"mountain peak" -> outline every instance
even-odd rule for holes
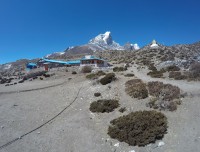
[[[111,33],[112,32],[108,31],[106,32],[104,33],[106,34],[100,34],[98,35],[94,38],[89,41],[89,44],[95,44],[99,43],[100,44],[104,44],[111,45],[113,42],[112,38]]]
[[[104,34],[100,34],[98,35],[94,38],[89,41],[88,45],[90,45],[91,47],[95,47],[94,46],[101,50],[121,50],[123,49],[122,46],[121,46],[112,39],[111,32],[109,31],[105,32]]]

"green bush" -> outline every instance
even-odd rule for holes
[[[99,101],[92,102],[90,106],[90,111],[95,112],[103,113],[107,112],[108,113],[114,111],[114,109],[115,109],[119,107],[119,103],[118,100],[97,100]]]
[[[125,83],[125,92],[132,97],[140,99],[143,99],[148,97],[148,91],[146,87],[146,84],[141,81],[143,80],[137,79],[133,79],[128,81]]]
[[[155,143],[156,140],[161,140],[167,132],[167,119],[165,115],[159,112],[155,111],[136,111],[138,112],[133,112],[127,115],[118,118],[113,120],[110,122],[111,124],[108,129],[108,135],[112,138],[119,140],[121,142],[125,142],[132,146],[143,146],[147,145],[151,143]]]
[[[103,85],[105,85],[112,82],[112,81],[116,79],[116,78],[114,73],[110,73],[106,74],[101,80],[100,78],[100,83]]]

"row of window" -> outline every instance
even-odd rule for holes
[[[80,62],[82,62],[82,64],[93,64],[97,63],[98,64],[103,64],[104,62],[100,60],[85,60]],[[95,61],[96,61],[97,62],[95,62]]]

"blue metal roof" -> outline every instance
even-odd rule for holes
[[[70,64],[80,64],[80,60],[74,60],[70,61],[67,61],[69,65]]]
[[[46,62],[53,63],[66,64],[68,65],[73,64],[80,64],[80,60],[64,61],[54,60],[46,59],[42,59]]]

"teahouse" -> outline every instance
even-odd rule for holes
[[[108,63],[104,60],[100,58],[98,58],[94,56],[90,55],[86,55],[85,57],[81,58],[80,62],[80,66],[86,66],[101,67],[107,67],[108,65]]]

